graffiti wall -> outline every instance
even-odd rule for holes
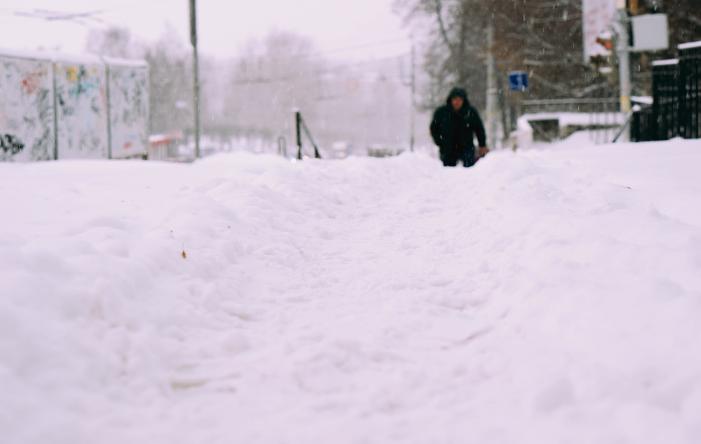
[[[147,154],[149,101],[148,92],[149,74],[147,65],[120,65],[109,62],[109,96],[111,132],[111,157],[116,158],[124,158]]]
[[[106,74],[104,65],[97,63],[72,63],[56,62],[55,67],[55,85],[57,121],[58,149],[58,159],[93,158],[103,158],[108,156],[108,139]]]
[[[0,103],[0,161],[30,161],[49,160],[54,158],[54,124],[51,63],[47,61],[26,59],[17,57],[0,55],[0,92],[2,96]]]
[[[145,155],[147,151],[149,112],[149,72],[146,62],[69,56],[43,53],[10,52],[4,49],[0,53],[0,149],[0,161],[36,161],[56,159],[125,158]]]

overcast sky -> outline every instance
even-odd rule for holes
[[[407,52],[409,45],[407,30],[402,28],[401,21],[391,10],[391,0],[198,0],[201,51],[223,57],[233,55],[248,39],[261,36],[273,29],[290,30],[312,37],[322,51],[359,46],[364,48],[341,52],[336,54],[352,57],[370,57]],[[12,49],[56,49],[68,52],[83,52],[87,31],[92,27],[115,25],[128,27],[134,35],[147,40],[156,40],[169,22],[186,41],[188,34],[188,0],[1,0],[0,5],[0,46]],[[15,14],[38,10],[77,12],[103,10],[98,16],[105,23],[90,20],[86,25],[21,17]]]

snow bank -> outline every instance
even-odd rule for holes
[[[6,444],[241,443],[595,443],[697,443],[701,438],[701,223],[700,142],[673,141],[668,143],[495,153],[472,170],[443,170],[429,157],[405,155],[398,158],[290,163],[278,158],[240,154],[214,157],[193,165],[94,161],[0,165],[3,229],[0,235],[0,427]]]

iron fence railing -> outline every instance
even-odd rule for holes
[[[303,135],[306,135],[312,145],[314,149],[314,158],[321,159],[321,157],[318,146],[315,141],[300,111],[295,111],[296,140],[297,141],[298,151],[297,156],[298,160],[302,160],[304,158],[303,147]]]
[[[657,61],[653,63],[653,105],[636,109],[633,116],[631,132],[633,141],[645,141],[668,140],[674,137],[693,138],[701,138],[701,42],[679,45],[679,59]]]
[[[653,103],[651,109],[645,113],[650,121],[650,125],[647,131],[651,131],[653,140],[665,140],[677,136],[679,127],[677,116],[679,112],[679,61],[675,59],[674,60],[655,62],[653,65]]]
[[[699,129],[700,128],[701,116],[700,110],[701,106],[701,42],[692,43],[679,46],[679,85],[680,89],[679,94],[679,136],[686,138],[697,138],[701,137]]]

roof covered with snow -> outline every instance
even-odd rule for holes
[[[102,57],[90,54],[72,54],[55,51],[23,50],[0,48],[0,57],[52,62],[57,63],[66,63],[92,65],[100,65],[107,64],[117,66],[148,67],[146,60],[133,60],[116,58]]]

